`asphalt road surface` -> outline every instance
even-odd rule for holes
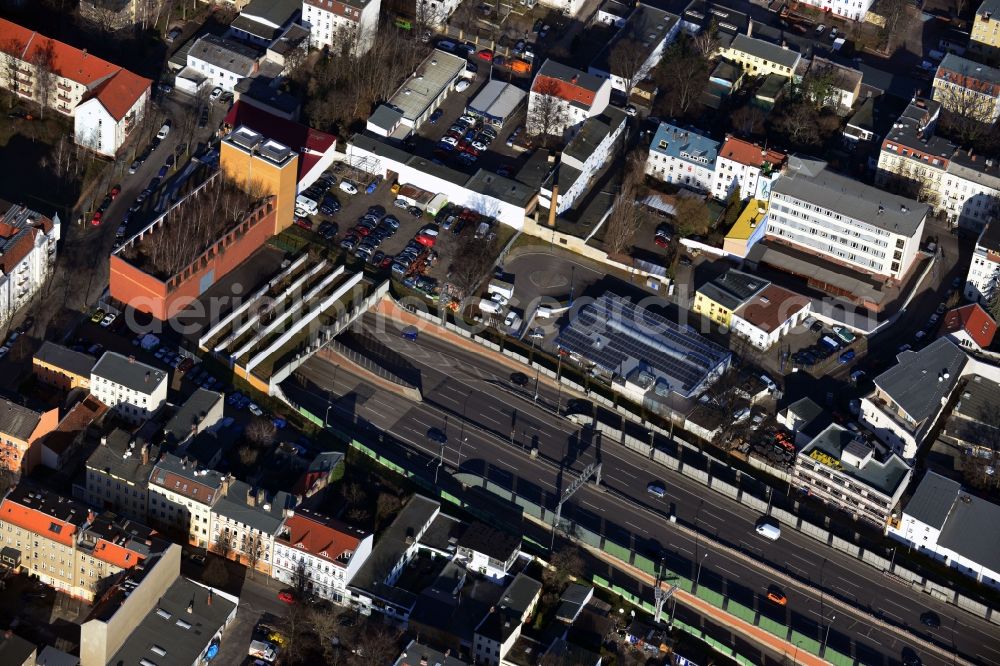
[[[585,486],[574,497],[565,516],[609,536],[632,532],[636,548],[655,553],[661,547],[668,552],[668,568],[693,580],[698,562],[703,564],[699,582],[772,617],[786,613],[791,626],[820,640],[828,617],[835,613],[828,645],[870,664],[898,663],[906,634],[873,626],[862,612],[851,617],[831,608],[817,588],[842,597],[892,623],[926,637],[972,661],[984,664],[1000,664],[1000,633],[994,625],[915,590],[853,558],[788,529],[776,543],[761,539],[753,528],[760,514],[614,443],[595,439],[575,424],[534,403],[534,376],[523,389],[510,384],[511,369],[423,334],[417,341],[406,341],[391,327],[384,333],[375,332],[376,318],[368,314],[362,321],[366,330],[413,364],[420,376],[423,405],[377,388],[326,361],[314,357],[298,371],[313,387],[311,391],[289,380],[284,386],[291,396],[332,421],[359,418],[434,456],[441,455],[449,466],[484,476],[528,498],[554,507],[557,491],[598,455],[603,463],[602,487]],[[773,582],[764,572],[704,543],[693,543],[665,519],[672,510],[679,520],[809,582],[798,589],[786,590],[788,605],[783,609],[761,599]],[[539,401],[552,405],[567,398],[542,382],[538,391]],[[930,609],[941,617],[941,628],[929,629],[920,624],[920,615]],[[667,495],[659,500],[645,491],[651,480],[664,480]],[[443,450],[426,435],[431,427],[442,429],[449,437]],[[921,651],[925,665],[946,663],[934,654]],[[533,460],[527,453],[532,446],[538,446],[541,460]]]

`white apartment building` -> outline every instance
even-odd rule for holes
[[[474,522],[465,529],[457,543],[456,559],[464,564],[466,570],[477,572],[498,583],[504,582],[511,568],[520,555],[521,539],[501,530],[492,527],[480,522]]]
[[[302,8],[303,21],[310,29],[310,43],[313,48],[342,49],[345,43],[354,45],[350,49],[354,55],[361,55],[369,51],[373,43],[377,31],[381,0],[304,0]]]
[[[149,479],[148,494],[149,498],[148,515],[150,524],[159,525],[188,536],[189,543],[207,549],[211,543],[212,508],[228,490],[231,479],[214,470],[198,469],[195,463],[166,452],[156,461]]]
[[[209,548],[222,556],[271,575],[275,538],[281,530],[285,518],[291,514],[295,500],[289,493],[282,491],[270,494],[262,489],[254,489],[245,482],[236,480],[230,483],[226,490],[210,508],[210,538]]]
[[[964,295],[967,300],[980,302],[984,302],[992,296],[1000,276],[1000,222],[991,222],[984,227],[977,241],[970,265],[964,290]]]
[[[856,434],[837,424],[830,424],[813,438],[796,456],[794,470],[795,482],[798,487],[807,487],[811,495],[838,509],[881,528],[889,521],[912,475],[912,468],[893,452],[879,458],[872,447],[859,439]]]
[[[959,483],[928,470],[905,507],[898,524],[890,525],[889,535],[910,547],[934,558],[990,587],[1000,588],[1000,555],[994,526],[1000,522],[1000,506],[965,492]]]
[[[938,213],[946,215],[951,224],[979,232],[1000,210],[1000,165],[971,151],[963,151],[949,141],[933,133],[940,114],[941,104],[933,100],[914,98],[882,142],[875,182],[883,188],[893,190],[908,190],[915,193]]]
[[[933,99],[953,113],[984,123],[994,123],[1000,116],[1000,70],[949,52],[942,60],[937,69],[933,83]]]
[[[506,663],[505,658],[520,636],[523,625],[532,614],[541,595],[541,583],[520,572],[507,588],[498,604],[492,607],[476,627],[473,639],[473,663],[489,666],[498,666],[502,663]]]
[[[720,147],[720,143],[689,129],[684,129],[668,123],[661,123],[657,129],[650,144],[645,169],[646,174],[664,182],[675,184],[697,191],[711,192],[715,176],[716,162]]]
[[[626,125],[626,113],[610,105],[604,113],[586,120],[578,132],[566,146],[561,154],[561,161],[558,171],[551,174],[539,188],[539,202],[546,207],[551,207],[555,179],[558,174],[557,214],[561,214],[570,209],[587,191],[592,185],[594,178],[614,152],[614,148]]]
[[[0,327],[6,327],[16,312],[30,301],[52,272],[57,256],[57,245],[61,235],[61,225],[57,214],[50,219],[39,213],[25,207],[0,200]]]
[[[929,206],[907,198],[888,193],[828,170],[825,161],[791,157],[787,168],[771,188],[766,238],[785,243],[831,261],[885,280],[902,280],[916,260]]]
[[[597,76],[611,80],[613,88],[627,95],[631,94],[631,87],[643,80],[659,63],[666,49],[675,39],[680,29],[680,16],[640,3],[632,12],[625,23],[589,65],[588,72]],[[641,50],[641,58],[638,54],[626,64],[610,56],[625,39],[632,40],[628,43],[633,47]]]
[[[753,143],[728,135],[718,151],[710,192],[715,198],[724,202],[737,187],[742,201],[751,198],[766,199],[770,196],[770,189],[787,159],[785,154],[759,146]]]
[[[168,376],[167,372],[114,352],[105,352],[91,371],[90,389],[94,396],[125,419],[135,422],[145,421],[151,416],[167,401]]]
[[[874,378],[875,389],[861,400],[859,421],[871,432],[905,460],[913,462],[927,435],[934,426],[958,383],[968,362],[968,355],[946,336],[917,351],[910,350],[899,354],[895,365]]]
[[[192,92],[184,81],[197,80],[201,82],[195,92],[204,87],[218,87],[230,93],[239,80],[253,76],[258,70],[261,53],[256,49],[239,42],[209,34],[197,38],[187,54],[187,66],[177,74],[178,88],[188,92]]]
[[[374,536],[357,529],[338,523],[320,514],[304,510],[296,510],[292,516],[288,517],[274,543],[274,553],[272,577],[281,582],[294,588],[300,587],[310,593],[335,603],[343,603],[347,596],[346,587],[371,553]]]
[[[803,0],[803,3],[818,8],[823,11],[854,21],[863,21],[872,4],[874,4],[874,0]]]
[[[0,19],[0,43],[4,44],[0,57],[0,86],[22,98],[36,102],[74,119],[74,141],[104,156],[113,157],[142,118],[149,100],[151,81],[81,50],[34,32],[4,19]],[[49,59],[52,64],[46,72],[35,65],[41,59]]]
[[[527,129],[529,134],[536,135],[545,133],[558,136],[575,133],[588,118],[598,115],[606,109],[610,101],[611,81],[559,63],[547,58],[533,80],[528,104]]]

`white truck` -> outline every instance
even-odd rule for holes
[[[256,640],[250,642],[248,653],[249,657],[260,658],[272,664],[277,658],[277,649],[272,643]]]
[[[490,281],[488,288],[488,292],[491,294],[495,293],[500,294],[509,300],[513,298],[514,292],[514,285],[511,283],[496,279]]]

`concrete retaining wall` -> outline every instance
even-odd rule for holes
[[[830,535],[828,531],[824,529],[806,521],[801,521],[800,529],[803,533],[824,543],[828,543],[829,541]]]
[[[771,516],[775,519],[788,526],[795,527],[798,523],[798,517],[782,509],[772,507]]]
[[[703,484],[707,485],[709,479],[707,471],[703,471],[692,467],[685,466],[682,472],[687,476]]]
[[[767,501],[755,497],[745,492],[740,499],[741,503],[750,508],[754,509],[763,513],[767,508]]]

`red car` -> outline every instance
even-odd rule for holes
[[[658,235],[653,239],[656,245],[662,248],[667,248],[669,244],[668,240],[662,236]]]
[[[490,62],[494,59],[494,54],[492,50],[488,49],[483,49],[478,52],[477,55],[479,58],[485,61]]]
[[[372,230],[368,228],[363,226],[358,225],[351,229],[351,233],[363,238],[369,235]]]
[[[286,591],[282,591],[278,593],[278,599],[283,602],[290,605],[295,605],[296,601],[295,597],[292,592]]]
[[[434,246],[436,242],[436,238],[435,237],[419,234],[414,239],[415,241],[428,248],[430,248]]]
[[[121,189],[120,185],[116,185],[110,190],[109,195],[113,201],[120,193]]]
[[[299,217],[295,217],[294,224],[308,230],[312,230],[313,226],[313,222],[306,218]]]
[[[94,226],[100,225],[102,217],[102,212],[97,210],[94,214],[90,223]]]

